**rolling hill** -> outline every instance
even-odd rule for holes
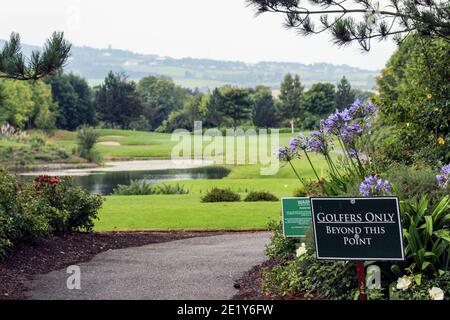
[[[226,61],[206,59],[186,58],[177,59],[148,54],[140,54],[129,51],[109,48],[105,49],[99,49],[85,46],[81,47],[73,46],[72,55],[65,71],[74,72],[88,79],[92,85],[101,83],[106,75],[110,71],[126,73],[132,79],[138,79],[150,75],[163,75],[171,77],[177,83],[185,87],[196,88],[203,90],[210,89],[220,85],[229,84],[244,86],[266,85],[276,89],[285,73],[290,72],[299,74],[303,83],[308,87],[315,82],[327,82],[336,83],[344,74],[355,88],[369,90],[373,88],[378,71],[365,70],[347,65],[336,65],[325,63],[308,64],[284,62],[261,62],[252,64],[236,61]],[[28,54],[34,49],[38,49],[38,47],[23,44],[24,54]],[[1,47],[5,40],[0,40]]]

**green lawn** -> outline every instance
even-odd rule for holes
[[[99,216],[100,220],[95,224],[95,230],[99,231],[122,230],[213,230],[237,230],[264,229],[269,221],[280,217],[281,212],[280,202],[250,202],[214,203],[201,203],[201,198],[204,193],[213,187],[229,188],[240,193],[243,199],[249,191],[266,190],[271,192],[279,197],[292,196],[293,191],[299,187],[299,182],[295,179],[222,179],[218,180],[194,180],[178,182],[191,192],[186,195],[160,195],[138,196],[105,196],[105,202]]]
[[[244,202],[224,203],[201,203],[198,195],[152,195],[150,196],[108,196],[100,213],[100,219],[95,226],[95,231],[128,230],[227,230],[261,229],[266,227],[268,221],[280,216],[280,202],[262,202],[248,203]]]

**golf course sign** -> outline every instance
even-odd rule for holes
[[[353,198],[335,197],[315,197],[310,199],[317,257],[318,259],[331,260],[404,260],[404,254],[402,230],[398,199],[394,197]]]

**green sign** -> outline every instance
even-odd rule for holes
[[[314,230],[317,259],[332,260],[404,260],[403,238],[398,198],[394,197],[351,198],[341,197],[311,197],[312,217]]]
[[[305,233],[309,228],[311,224],[311,208],[310,199],[306,197],[290,197],[286,198],[282,198],[282,210],[283,232],[285,237],[305,237]]]

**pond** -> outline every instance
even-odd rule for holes
[[[210,166],[208,167],[176,169],[152,170],[108,171],[96,171],[83,175],[73,175],[72,177],[74,180],[75,184],[81,186],[91,193],[96,193],[104,195],[108,195],[113,193],[113,189],[119,184],[127,185],[131,183],[131,180],[144,180],[150,183],[156,183],[172,181],[207,179],[220,179],[225,177],[229,174],[229,170],[225,168],[216,166]],[[22,176],[26,179],[34,179],[35,175],[29,174]],[[51,175],[51,172],[46,173]],[[39,172],[41,175],[43,172]]]

